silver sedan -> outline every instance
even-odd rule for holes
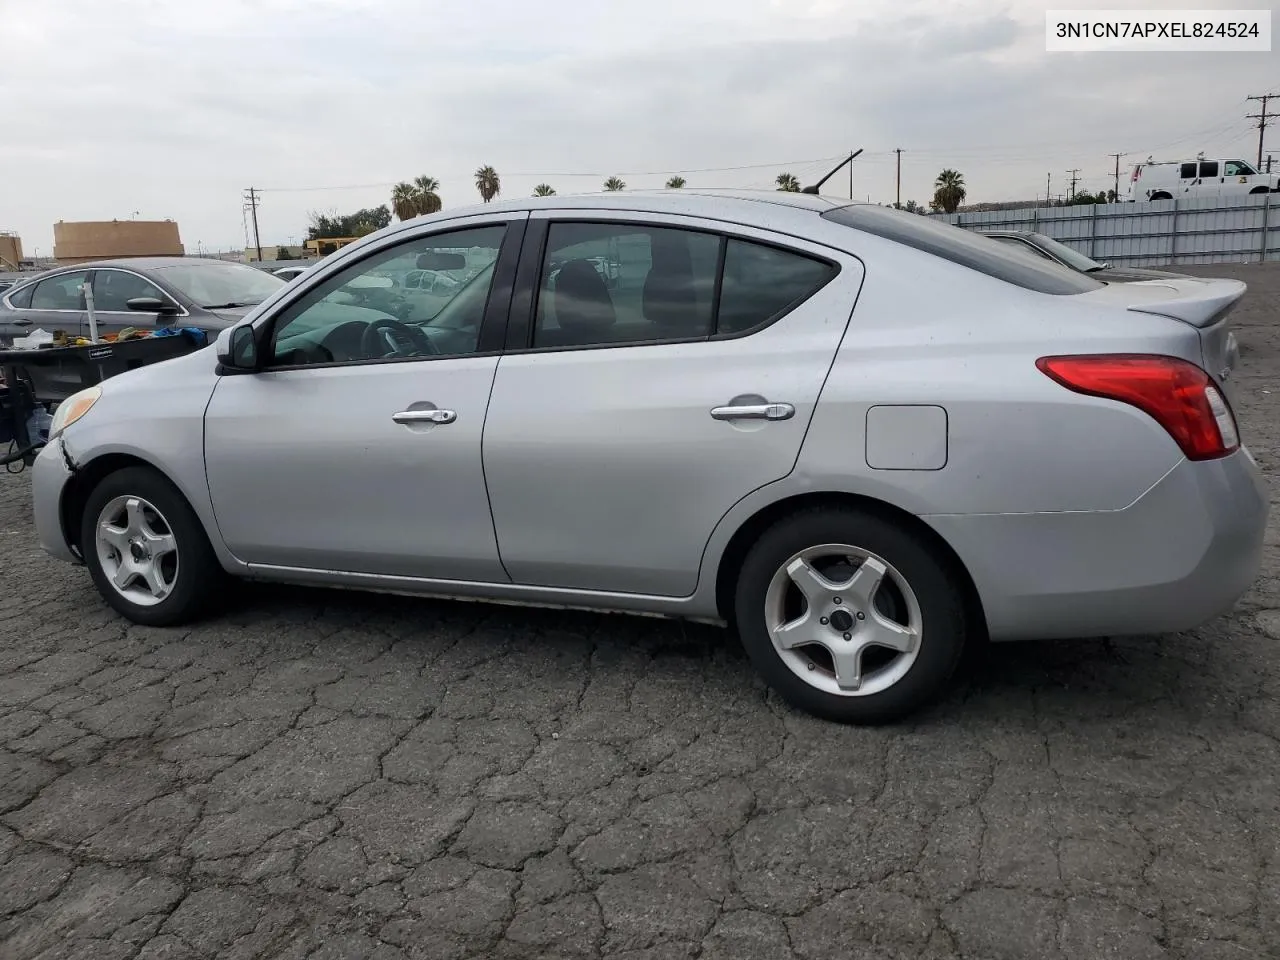
[[[1111,286],[919,215],[803,194],[682,191],[495,203],[409,220],[352,244],[271,296],[207,350],[118,376],[63,403],[32,473],[38,539],[53,556],[84,565],[107,603],[139,624],[179,625],[223,602],[223,576],[692,618],[732,625],[767,683],[798,707],[837,721],[878,722],[905,715],[940,693],[968,643],[1186,630],[1229,609],[1256,577],[1269,499],[1232,414],[1234,351],[1226,319],[1244,284],[1181,278]],[[456,280],[406,311],[393,292],[424,270]]]

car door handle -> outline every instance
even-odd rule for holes
[[[392,419],[398,424],[427,423],[448,424],[454,422],[457,416],[455,411],[444,409],[418,409],[403,411],[393,414]]]
[[[794,416],[795,410],[792,404],[786,403],[764,403],[760,404],[752,404],[721,406],[713,408],[710,412],[713,418],[719,420],[753,419],[774,420],[786,420]]]
[[[30,326],[33,321],[27,318],[22,318],[12,321],[13,325],[18,326]]]

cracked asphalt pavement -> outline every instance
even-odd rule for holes
[[[106,610],[83,572],[45,558],[32,537],[28,478],[0,475],[0,954],[3,960],[237,958],[461,960],[470,957],[750,958],[1239,960],[1280,955],[1280,536],[1273,523],[1262,577],[1232,615],[1182,635],[992,647],[975,657],[946,701],[904,725],[878,729],[841,728],[797,714],[764,690],[731,636],[715,629],[663,621],[299,590],[247,588],[222,617],[181,632],[132,627]],[[1269,474],[1280,467],[1279,265],[1199,268],[1199,274],[1242,276],[1252,287],[1235,320],[1242,344],[1243,434]]]

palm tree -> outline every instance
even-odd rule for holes
[[[625,182],[616,176],[612,176],[605,181],[603,185],[605,191],[614,192],[624,190],[626,186]]]
[[[665,185],[667,189],[678,189],[683,188],[686,184],[686,180],[682,176],[674,175],[668,179]]]
[[[391,197],[391,205],[394,213],[399,220],[404,221],[418,215],[418,193],[416,188],[408,182],[402,182],[394,185]]]
[[[785,192],[801,192],[801,187],[799,181],[793,174],[785,172],[776,177],[777,190]]]
[[[963,176],[957,171],[949,168],[942,171],[935,182],[935,192],[933,204],[948,214],[954,213],[967,196]]]
[[[499,175],[492,166],[485,165],[475,171],[475,180],[477,189],[484,203],[488,203],[500,194],[501,185]]]
[[[415,178],[414,185],[417,191],[417,201],[419,213],[424,215],[439,212],[442,208],[442,201],[438,191],[440,187],[439,180],[426,175]]]
[[[555,189],[548,184],[542,183],[534,187],[533,196],[540,197],[554,196],[556,193]]]

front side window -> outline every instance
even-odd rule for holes
[[[171,300],[152,283],[137,275],[126,271],[106,269],[99,269],[94,272],[92,283],[95,310],[129,312],[128,301],[137,298],[155,298],[167,303]]]
[[[31,309],[76,311],[85,309],[83,286],[87,277],[87,271],[77,271],[73,273],[63,274],[38,282],[35,286],[31,296]]]
[[[533,347],[561,347],[710,337],[712,332],[714,300],[720,244],[717,235],[672,228],[592,223],[553,223],[549,230],[534,328]]]
[[[1229,177],[1246,176],[1255,175],[1256,172],[1251,165],[1245,162],[1237,160],[1229,160],[1224,162],[1224,175]]]
[[[458,230],[404,242],[355,262],[288,306],[279,316],[275,328],[270,363],[275,366],[293,366],[323,363],[422,358],[470,354],[477,350],[494,271],[507,227],[499,225]]]

